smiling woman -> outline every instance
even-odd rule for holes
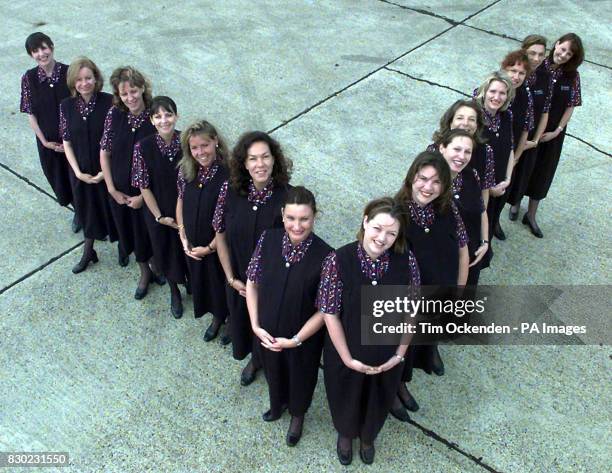
[[[54,57],[54,43],[45,33],[37,32],[28,36],[24,45],[28,55],[36,62],[37,66],[25,72],[21,80],[21,96],[20,111],[27,114],[30,125],[36,136],[37,146],[42,169],[60,205],[65,206],[73,202],[72,188],[69,177],[69,166],[64,154],[64,150],[59,129],[59,108],[61,101],[70,95],[66,79],[68,66],[56,61]],[[72,231],[79,232],[80,226],[76,213]]]
[[[289,185],[292,162],[285,157],[279,143],[266,133],[258,131],[243,134],[235,146],[230,161],[230,179],[224,183],[220,191],[213,223],[215,229],[218,254],[231,290],[228,296],[228,301],[230,316],[230,330],[234,359],[242,360],[252,352],[252,358],[241,374],[241,385],[249,385],[254,381],[256,372],[262,366],[259,357],[259,344],[253,344],[253,335],[245,298],[246,294],[247,268],[257,242],[265,229],[282,227],[281,206],[285,200]]]
[[[71,269],[76,274],[85,270],[90,262],[96,263],[98,258],[94,248],[94,240],[101,240],[108,236],[111,241],[117,241],[117,234],[109,205],[107,191],[100,165],[100,142],[106,115],[112,104],[112,95],[102,92],[103,78],[97,66],[89,58],[81,57],[73,61],[68,70],[67,81],[72,97],[63,100],[60,106],[60,130],[66,157],[72,169],[71,180],[75,211],[82,225],[85,239],[81,260]]]
[[[261,353],[261,359],[268,383],[270,408],[263,416],[264,421],[278,420],[287,406],[292,418],[285,442],[290,446],[295,446],[300,439],[305,415],[310,406],[317,381],[324,336],[320,330],[324,324],[323,314],[315,309],[315,300],[320,278],[322,262],[333,249],[313,232],[316,209],[315,196],[303,186],[289,188],[282,210],[284,229],[270,229],[262,233],[247,269],[246,297],[252,329],[263,349]]]
[[[408,171],[403,184],[396,196],[397,200],[406,206],[410,217],[406,233],[407,242],[414,253],[421,273],[421,284],[448,287],[462,286],[466,284],[469,264],[468,239],[463,221],[451,195],[452,187],[451,170],[444,157],[437,151],[431,152],[425,151],[417,156]],[[404,383],[411,381],[413,368],[420,368],[429,373],[433,372],[440,376],[444,374],[444,366],[437,345],[423,345],[410,348],[399,391],[400,398],[409,410],[416,411],[419,407]],[[448,146],[443,144],[442,148],[446,150]],[[457,134],[461,131],[451,131]]]

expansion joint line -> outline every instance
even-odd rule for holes
[[[482,457],[477,457],[467,452],[461,448],[455,443],[448,440],[431,430],[426,428],[417,422],[411,419],[410,418],[407,422],[423,432],[427,436],[447,446],[448,448],[457,452],[486,470],[491,473],[502,473],[502,472],[492,467],[484,462]]]
[[[53,257],[43,264],[31,271],[21,277],[8,285],[0,289],[0,295],[1,295],[8,290],[39,272],[45,268],[66,255],[85,243],[81,241],[70,248]]]

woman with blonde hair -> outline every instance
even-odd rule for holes
[[[60,133],[66,158],[74,173],[70,174],[75,212],[83,228],[84,240],[83,253],[79,262],[71,270],[76,274],[85,270],[90,262],[94,263],[98,262],[98,257],[94,249],[94,241],[108,238],[112,241],[116,241],[117,235],[110,209],[104,177],[100,167],[100,140],[102,136],[106,114],[111,107],[113,99],[112,95],[102,91],[104,80],[98,67],[87,57],[79,57],[72,62],[67,71],[67,84],[72,97],[64,99],[60,105]]]
[[[217,247],[215,231],[213,227],[213,218],[222,185],[227,181],[229,175],[226,165],[228,154],[227,146],[215,127],[204,119],[192,124],[181,134],[182,158],[179,164],[178,186],[178,198],[176,206],[176,219],[184,253],[187,257],[194,308],[194,315],[197,319],[210,312],[213,316],[212,321],[204,335],[204,340],[209,341],[215,338],[228,313],[223,271],[216,253]]]

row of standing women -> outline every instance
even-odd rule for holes
[[[360,337],[359,288],[365,284],[477,286],[480,270],[491,264],[490,234],[505,239],[498,219],[509,194],[511,220],[515,220],[523,195],[530,197],[529,209],[522,220],[536,236],[542,236],[535,219],[538,201],[546,196],[560,155],[566,127],[574,107],[580,105],[580,84],[577,69],[583,58],[581,39],[571,33],[560,38],[545,60],[546,39],[534,35],[525,39],[522,50],[509,53],[502,63],[502,71],[493,73],[476,91],[474,100],[459,100],[446,111],[428,149],[415,158],[397,195],[373,200],[365,207],[356,241],[335,250],[313,232],[317,202],[309,189],[289,185],[292,165],[278,142],[264,132],[245,132],[231,152],[214,126],[204,120],[194,123],[182,132],[177,132],[178,108],[170,97],[152,97],[150,83],[136,68],[117,68],[110,77],[113,95],[102,92],[103,78],[97,66],[87,58],[77,58],[69,67],[54,61],[52,40],[40,32],[28,37],[25,48],[38,65],[23,76],[21,110],[27,113],[37,138],[41,163],[60,204],[73,203],[85,237],[84,253],[72,271],[77,274],[98,261],[94,240],[119,241],[118,263],[125,267],[132,252],[141,270],[135,298],[146,297],[150,281],[169,285],[171,313],[178,319],[183,312],[180,284],[192,293],[195,318],[210,312],[214,317],[203,338],[208,341],[216,338],[222,324],[227,321],[222,343],[232,343],[233,357],[240,360],[252,355],[241,376],[241,383],[248,386],[262,366],[269,386],[270,407],[262,419],[274,422],[288,408],[291,419],[285,442],[293,447],[299,441],[318,377],[319,361],[323,352],[325,386],[333,423],[338,433],[337,452],[341,464],[352,461],[352,439],[360,438],[360,456],[365,463],[373,462],[375,440],[389,412],[400,420],[409,420],[406,411],[420,408],[407,387],[415,367],[442,376],[445,368],[436,345],[411,346],[408,338],[396,346],[362,346]]]

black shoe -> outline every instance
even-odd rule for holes
[[[493,235],[499,240],[502,241],[506,239],[506,236],[503,230],[499,224],[497,224],[494,229],[493,231]]]
[[[420,407],[415,399],[409,391],[407,390],[408,395],[407,396],[407,397],[398,394],[398,396],[401,402],[405,408],[409,411],[413,412],[417,412],[418,411]]]
[[[373,444],[372,446],[366,449],[362,449],[361,446],[359,451],[360,457],[363,463],[368,465],[373,463],[375,454],[375,448]]]
[[[515,221],[518,219],[518,215],[519,213],[518,208],[515,212],[510,206],[509,213],[509,220],[511,221]]]
[[[76,212],[75,213],[71,224],[71,228],[73,232],[73,233],[77,233],[82,230],[82,226]]]
[[[389,412],[390,414],[398,420],[402,422],[407,422],[411,419],[410,418],[408,414],[404,408],[392,406]]]
[[[152,276],[150,278],[150,282],[154,282],[161,286],[165,285],[167,281],[164,275],[162,274],[157,274],[153,272]]]
[[[249,366],[252,366],[252,361],[242,370],[240,384],[243,386],[247,386],[251,384],[256,378],[257,369],[251,367],[249,370]]]
[[[292,420],[289,427],[286,437],[286,444],[291,447],[296,446],[300,439],[302,434],[303,424],[303,416],[301,421],[299,424],[299,429],[296,431],[292,431],[291,428],[294,418],[292,415]]]
[[[138,287],[137,288],[135,292],[134,297],[136,300],[140,300],[144,298],[147,295],[148,291],[148,283],[144,288]]]
[[[220,338],[219,343],[223,346],[225,346],[231,343],[231,337],[226,327],[223,334]]]
[[[173,301],[173,299],[171,296],[171,312],[174,318],[176,319],[180,319],[183,315],[183,307],[181,298],[179,297],[177,301]]]
[[[340,437],[338,437],[337,446],[337,452],[338,458],[341,464],[346,466],[351,464],[353,455],[352,448],[352,443],[348,451],[342,451],[340,447]]]
[[[99,261],[96,251],[94,249],[91,254],[87,257],[83,256],[79,262],[72,268],[72,273],[77,274],[83,272],[87,267],[90,261],[94,264]]]
[[[437,375],[438,376],[443,376],[445,372],[445,370],[444,365],[442,360],[437,346],[435,346],[433,355],[432,360],[432,365],[431,365],[433,373]]]
[[[119,250],[118,255],[118,262],[119,266],[124,267],[126,267],[129,263],[129,255],[124,255],[121,250]]]
[[[525,214],[522,220],[522,223],[530,228],[531,233],[538,238],[543,238],[543,234],[539,227],[536,223],[532,223],[527,214]]]
[[[221,325],[220,323],[216,324],[214,318],[213,320],[205,332],[203,338],[205,342],[208,342],[212,340],[217,337]]]
[[[267,411],[262,415],[262,419],[267,422],[272,422],[278,420],[286,409],[288,405],[282,405],[279,413],[273,413],[271,409]]]

